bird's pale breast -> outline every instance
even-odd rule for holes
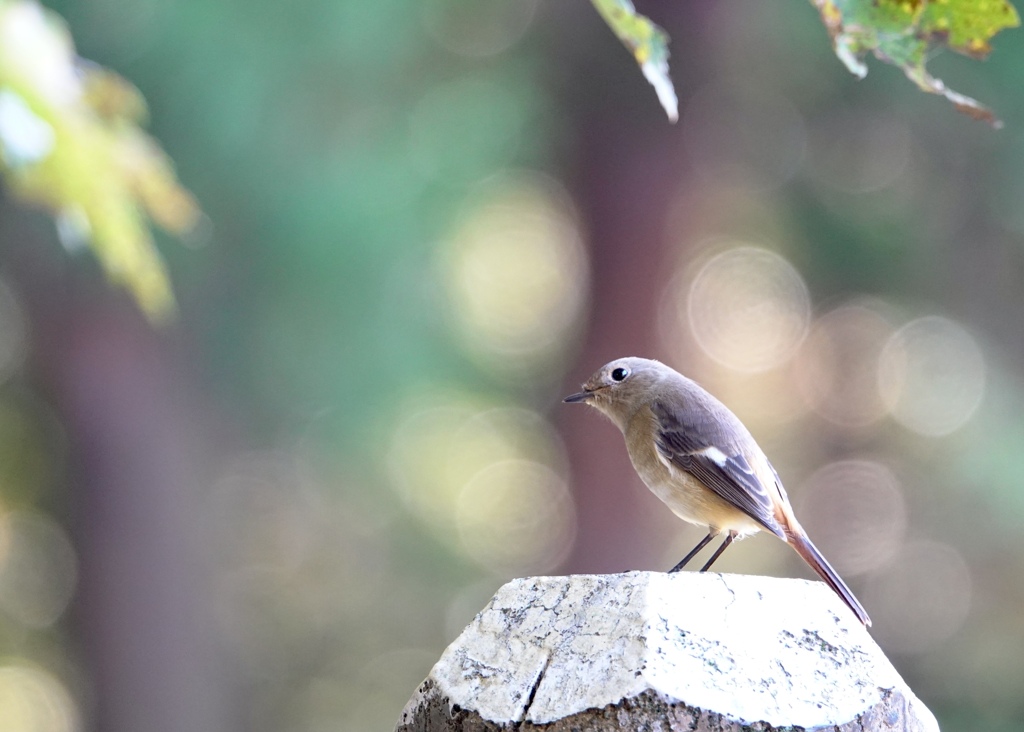
[[[760,530],[760,525],[742,511],[702,484],[689,473],[672,465],[660,454],[654,441],[650,436],[655,434],[656,418],[648,407],[642,407],[630,420],[631,427],[641,427],[632,423],[638,420],[648,420],[651,424],[640,429],[625,429],[627,449],[634,468],[648,488],[670,508],[679,518],[691,523],[724,531],[732,530],[741,535],[751,534]]]

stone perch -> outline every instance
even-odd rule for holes
[[[799,730],[938,732],[936,719],[912,692],[864,628],[826,585],[818,582],[750,576],[687,572],[675,574],[635,572],[617,575],[524,578],[507,583],[449,647],[408,702],[395,732],[482,732],[495,730],[701,732]]]

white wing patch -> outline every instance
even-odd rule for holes
[[[710,446],[694,454],[696,454],[705,456],[720,467],[724,467],[728,461],[728,456],[723,451],[716,447]]]

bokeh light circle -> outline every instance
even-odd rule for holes
[[[544,572],[552,569],[565,557],[575,536],[575,512],[566,482],[552,470],[542,464],[526,460],[508,460],[489,465],[470,480],[460,494],[457,509],[458,530],[468,557],[498,574],[509,575]]]
[[[867,460],[845,460],[829,464],[816,471],[809,479],[802,494],[800,515],[813,540],[839,572],[845,576],[853,576],[874,570],[888,563],[901,547],[907,523],[905,501],[899,482],[890,470],[882,464]]]
[[[62,683],[47,671],[20,661],[8,661],[0,666],[0,732],[76,732],[80,727],[78,711],[70,695]]]
[[[741,372],[756,373],[779,366],[791,357],[805,337],[810,321],[810,298],[804,281],[789,262],[774,252],[755,246],[737,246],[711,257],[700,269],[690,286],[686,303],[690,328],[699,346],[712,358],[728,368]]]
[[[949,434],[961,427],[975,412],[984,394],[986,375],[985,359],[974,338],[961,326],[949,319],[937,316],[926,316],[907,323],[888,340],[880,356],[878,370],[878,383],[881,396],[894,419],[909,429],[925,436],[938,437]]]
[[[73,595],[77,582],[77,559],[71,543],[63,529],[51,519],[41,514],[16,511],[9,514],[4,521],[7,547],[0,569],[0,608],[23,625],[34,628],[45,628],[56,622],[65,610]]]
[[[880,420],[888,411],[879,393],[877,377],[879,357],[894,329],[876,309],[860,304],[840,306],[816,319],[794,365],[801,395],[808,406],[825,419],[846,427],[864,427]]]
[[[465,349],[490,371],[507,376],[535,375],[537,367],[551,362],[561,354],[573,325],[580,316],[588,282],[587,266],[576,219],[564,189],[548,177],[523,173],[491,180],[473,195],[466,211],[444,249],[442,264],[449,295],[453,320]]]
[[[485,407],[466,398],[448,398],[422,409],[411,408],[394,432],[389,460],[394,483],[406,506],[432,530],[438,538],[488,567],[505,571],[512,567],[546,565],[545,557],[553,555],[547,539],[534,541],[529,530],[511,520],[502,524],[513,535],[508,542],[535,542],[535,546],[509,546],[499,549],[487,548],[487,533],[496,534],[501,530],[481,526],[494,518],[493,512],[517,496],[527,504],[544,503],[543,496],[548,495],[554,507],[569,499],[562,476],[567,461],[557,433],[543,416],[530,410],[513,407]],[[572,514],[572,507],[557,509],[553,519],[537,519],[544,526],[556,524]],[[494,482],[493,495],[473,487],[485,486],[485,479]],[[524,487],[523,483],[532,477],[537,485]],[[496,466],[505,466],[493,474],[487,471]],[[549,540],[562,542],[564,535]]]
[[[412,408],[403,418],[392,435],[389,465],[393,483],[408,508],[421,519],[431,525],[450,528],[452,511],[459,491],[471,475],[462,466],[467,462],[472,462],[471,468],[480,469],[476,462],[460,460],[456,437],[460,428],[476,413],[473,404],[453,399],[447,402],[418,410]],[[498,444],[495,449],[503,458],[508,456]]]
[[[972,585],[969,567],[956,549],[940,542],[918,540],[906,544],[890,563],[885,571],[874,576],[865,595],[865,602],[874,621],[873,633],[886,650],[904,653],[924,653],[948,639],[961,627],[968,615],[971,605]]]
[[[536,11],[538,0],[426,0],[420,4],[424,27],[440,46],[455,54],[475,58],[491,56],[506,50],[517,42],[529,27]]]

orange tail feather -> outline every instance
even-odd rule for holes
[[[787,541],[805,561],[839,596],[865,626],[871,626],[871,621],[866,611],[847,586],[806,535],[802,533],[787,531]]]

